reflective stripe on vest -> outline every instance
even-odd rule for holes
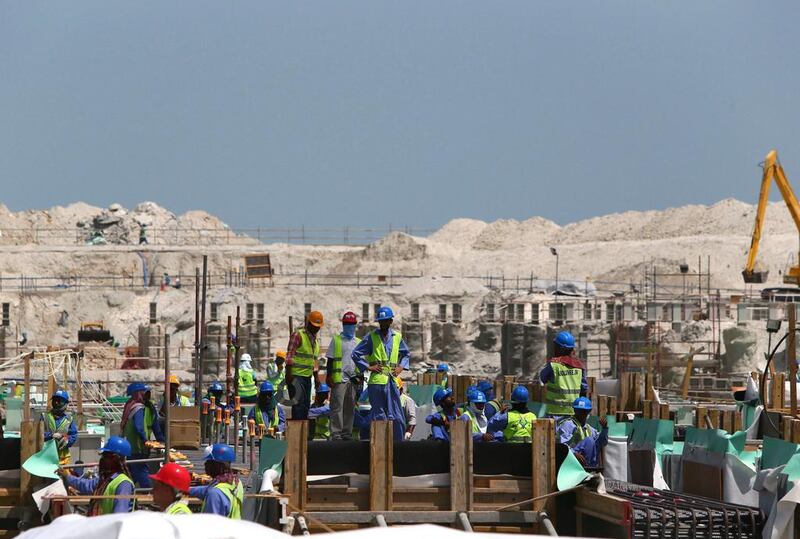
[[[536,415],[531,412],[521,413],[514,410],[509,410],[507,417],[507,425],[503,432],[505,442],[518,443],[531,442],[532,436],[532,429],[533,423],[536,419]]]
[[[402,337],[399,332],[393,332],[391,347],[391,354],[387,357],[384,345],[380,335],[379,330],[375,330],[370,333],[373,351],[367,358],[369,365],[379,364],[383,367],[380,373],[370,372],[369,384],[383,385],[387,384],[394,368],[397,366],[398,362],[400,344]]]
[[[329,416],[318,416],[315,420],[315,427],[313,439],[330,439],[330,420]]]
[[[341,334],[333,336],[333,341],[334,347],[332,359],[332,366],[331,370],[333,383],[340,383],[343,381],[342,372],[342,338]],[[357,346],[362,340],[355,336],[355,342]]]
[[[582,427],[578,421],[577,422],[574,418],[570,418],[563,421],[569,421],[574,424],[575,428],[568,443],[569,447],[573,447],[585,439],[591,437],[591,428],[588,424]]]
[[[264,422],[262,410],[256,406],[254,413],[255,421],[257,425],[266,426]],[[279,422],[279,414],[278,409],[276,405],[273,411],[273,417],[270,423],[269,427],[277,429]]]
[[[463,410],[463,415],[466,415],[470,420],[472,426],[472,430],[473,434],[480,433],[480,429],[477,423],[477,421],[468,409]]]
[[[553,381],[546,383],[546,394],[547,414],[552,415],[574,415],[574,411],[572,407],[573,402],[580,396],[580,391],[582,379],[582,369],[578,368],[570,367],[552,361],[550,364],[553,371]]]
[[[191,514],[191,510],[189,508],[187,504],[181,501],[175,501],[166,508],[165,513],[168,514]]]
[[[316,338],[313,347],[311,344],[311,340],[305,328],[301,328],[297,332],[301,339],[301,343],[297,348],[293,357],[292,373],[294,376],[307,377],[311,377],[313,373],[314,364],[320,353],[320,348],[318,340]]]
[[[236,487],[227,483],[218,483],[210,488],[216,488],[225,494],[229,501],[230,508],[227,517],[233,519],[241,519],[241,508],[243,501],[243,488],[241,482],[237,480],[237,484]],[[201,512],[205,512],[205,500],[201,508]]]
[[[69,429],[73,419],[67,414],[61,417],[61,423],[57,424],[56,419],[51,411],[45,415],[46,428],[52,434],[57,432],[68,435]],[[59,458],[62,464],[66,462],[63,462],[70,457],[70,449],[67,444],[67,440],[62,444],[56,443],[57,450]]]
[[[252,397],[256,396],[258,392],[253,374],[253,372],[240,370],[239,374],[238,389],[238,393],[240,397]]]
[[[146,454],[147,450],[144,445],[144,440],[141,439],[138,432],[135,427],[133,417],[129,417],[125,429],[124,435],[130,444],[132,454],[137,455]],[[149,406],[145,405],[144,408],[144,428],[146,440],[150,440],[152,432],[152,428],[154,421],[154,415]]]
[[[127,475],[120,473],[113,479],[109,483],[106,487],[103,493],[104,496],[111,496],[116,495],[116,492],[119,485],[125,482],[129,482],[133,487],[133,482]],[[101,515],[113,513],[114,503],[117,500],[111,499],[101,499],[99,505],[99,511],[97,514]],[[129,511],[133,508],[131,507]]]

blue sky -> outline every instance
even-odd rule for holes
[[[177,212],[204,208],[235,226],[399,226],[436,227],[455,217],[524,219],[537,214],[564,223],[610,212],[712,202],[729,197],[756,202],[760,161],[770,148],[777,147],[790,179],[800,186],[800,45],[795,26],[800,17],[797,1],[752,2],[538,1],[338,1],[334,2],[98,1],[0,1],[0,201],[15,210],[84,201],[99,205],[152,200]]]

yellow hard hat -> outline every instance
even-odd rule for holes
[[[175,375],[171,375],[169,381],[170,384],[180,385],[180,382],[177,376]]]
[[[308,322],[313,326],[320,328],[323,326],[323,314],[319,311],[311,311],[307,318]]]
[[[286,359],[286,351],[282,350],[280,350],[276,352],[276,356],[277,358]]]

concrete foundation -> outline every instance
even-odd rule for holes
[[[138,326],[138,334],[139,356],[153,359],[163,359],[164,329],[160,324],[147,324]]]
[[[424,358],[424,333],[422,323],[418,322],[403,322],[401,331],[403,338],[410,350],[412,359],[420,360],[420,359]]]
[[[431,322],[431,345],[429,356],[441,361],[445,361],[451,363],[458,363],[464,359],[466,347],[466,340],[464,328],[461,324],[450,322],[437,322]]]
[[[502,323],[479,323],[479,335],[472,345],[477,349],[489,352],[500,352],[502,343]]]

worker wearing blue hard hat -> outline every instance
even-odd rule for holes
[[[499,401],[495,399],[493,384],[487,380],[480,380],[477,385],[477,389],[483,393],[486,398],[485,414],[488,420],[492,418],[495,414],[501,410],[502,405]]]
[[[353,431],[353,438],[360,440],[369,440],[370,435],[371,404],[370,406],[368,392],[365,388],[361,392],[357,401],[354,414]]]
[[[511,395],[511,409],[507,410],[504,409],[494,415],[489,421],[488,431],[492,433],[500,433],[504,442],[521,443],[531,442],[533,423],[536,419],[536,415],[528,410],[527,405],[529,398],[529,394],[526,387],[521,385],[514,388]]]
[[[121,432],[130,445],[132,460],[145,459],[149,457],[150,450],[148,446],[154,436],[156,441],[163,442],[164,438],[158,418],[158,413],[155,406],[150,400],[150,388],[144,384],[137,382],[128,386],[128,392],[130,396],[123,409],[120,426]],[[146,463],[136,463],[130,465],[130,472],[135,483],[141,488],[151,488],[151,481],[149,475],[149,470]]]
[[[330,387],[326,384],[322,384],[317,388],[314,399],[307,418],[314,421],[312,438],[316,440],[329,440],[331,435],[330,426],[330,406],[328,400],[330,393]]]
[[[257,397],[256,405],[252,407],[248,415],[248,420],[253,420],[258,427],[260,431],[266,432],[268,436],[274,437],[276,433],[285,431],[286,422],[284,412],[278,404],[275,394],[275,389],[271,382],[267,381],[261,383]]]
[[[405,413],[402,406],[399,389],[393,380],[409,367],[410,351],[401,334],[391,328],[395,314],[390,307],[384,306],[378,309],[376,320],[380,327],[370,332],[353,350],[351,357],[360,373],[369,372],[368,388],[371,411],[371,420],[393,420],[394,440],[403,440],[406,429],[404,419]]]
[[[442,374],[442,378],[439,384],[442,387],[449,387],[449,375],[450,369],[448,363],[440,362],[436,368],[436,372]]]
[[[547,415],[556,418],[573,415],[572,404],[576,398],[587,395],[588,387],[585,368],[581,361],[575,357],[575,339],[569,331],[560,331],[553,340],[554,357],[550,359],[540,373],[539,377],[540,381],[545,387],[545,398]]]
[[[106,496],[107,498],[100,498],[92,500],[89,511],[91,516],[115,513],[126,513],[134,510],[134,485],[127,468],[127,458],[131,457],[131,447],[126,439],[116,436],[111,436],[100,450],[101,457],[98,466],[98,473],[92,477],[86,478],[73,476],[65,469],[59,468],[57,472],[65,481],[67,485],[75,489],[81,494],[85,495]],[[128,496],[128,498],[114,499],[110,496]]]
[[[235,460],[235,451],[230,445],[219,443],[211,446],[210,450],[204,457],[204,465],[205,473],[213,479],[209,485],[190,488],[189,495],[203,500],[200,512],[220,515],[234,519],[241,519],[244,490],[243,486],[237,475],[231,469],[231,465]]]
[[[487,442],[496,441],[502,438],[501,433],[493,433],[488,431],[488,420],[485,414],[487,400],[484,394],[476,388],[468,393],[467,398],[468,402],[464,409],[461,417],[467,417],[471,423],[473,440],[477,442]]]
[[[582,465],[586,467],[599,467],[602,449],[608,444],[608,425],[605,417],[598,418],[601,428],[601,433],[586,422],[592,409],[592,401],[585,397],[579,397],[573,403],[574,416],[561,417],[557,424],[558,435],[560,443],[567,445]]]
[[[448,388],[438,388],[434,394],[433,398],[434,404],[438,407],[439,411],[427,416],[425,422],[431,426],[431,438],[437,440],[450,441],[450,426],[453,421],[470,421],[469,417],[461,412],[456,405],[452,390]]]
[[[42,419],[44,423],[44,441],[54,440],[56,444],[60,465],[70,464],[70,449],[78,439],[78,432],[73,420],[72,415],[67,412],[67,407],[70,399],[67,391],[63,390],[58,390],[51,396],[51,409],[43,414]]]

